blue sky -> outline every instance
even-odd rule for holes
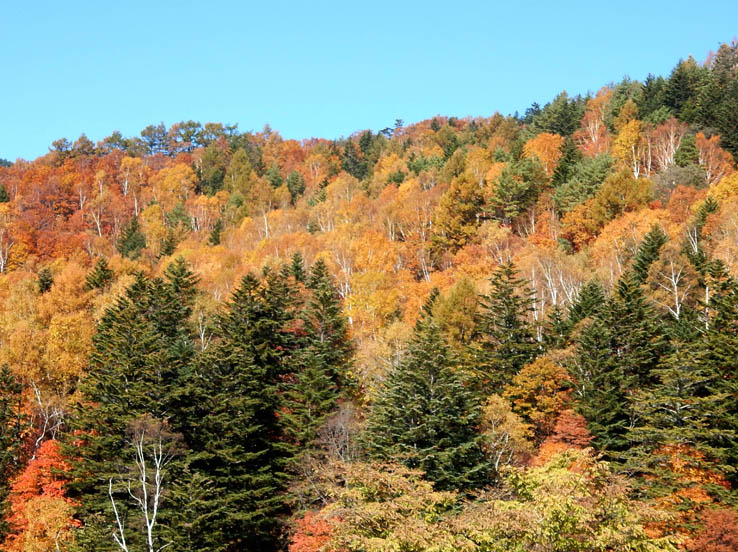
[[[96,142],[117,129],[125,135],[137,135],[147,124],[188,120],[238,123],[241,130],[261,129],[266,122],[287,138],[337,137],[368,128],[376,130],[392,125],[397,117],[412,123],[438,114],[459,116],[522,112],[535,100],[542,104],[564,89],[573,94],[584,93],[627,75],[642,80],[648,73],[667,74],[679,59],[693,54],[699,61],[738,31],[738,1],[717,0],[702,4],[684,1],[555,2],[445,1],[238,1],[59,2],[11,0],[3,5],[0,20],[0,159],[33,158],[47,152],[51,141],[64,136],[74,141],[83,132]]]

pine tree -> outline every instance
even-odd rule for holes
[[[702,204],[700,204],[688,230],[688,239],[686,239],[683,247],[686,254],[696,271],[702,275],[704,280],[710,267],[709,260],[702,245],[702,232],[710,214],[716,212],[719,206],[718,202],[712,197],[708,196]]]
[[[396,368],[388,374],[385,384],[371,408],[363,440],[370,457],[380,460],[399,461],[409,467],[423,470],[428,478],[436,483],[438,489],[465,489],[477,487],[486,482],[490,467],[482,453],[476,428],[480,420],[480,407],[474,395],[467,387],[455,365],[456,361],[452,351],[444,342],[436,322],[426,314],[417,323],[405,357]]]
[[[112,270],[110,269],[107,261],[104,257],[100,257],[96,263],[94,269],[86,276],[86,287],[88,290],[99,289],[104,289],[109,285],[113,278],[114,274]]]
[[[305,182],[300,173],[295,170],[291,172],[288,176],[286,180],[286,184],[291,196],[291,203],[294,205],[298,197],[299,197],[304,193],[305,189]]]
[[[563,309],[558,305],[554,305],[549,312],[543,330],[543,342],[547,350],[558,349],[565,346],[569,338],[571,331],[571,327]]]
[[[23,387],[19,378],[10,371],[7,365],[3,365],[0,369],[0,544],[3,542],[9,528],[6,521],[6,502],[10,488],[10,481],[22,465],[21,450],[23,433],[29,425],[23,411]]]
[[[9,194],[8,196],[7,190],[4,184],[0,184],[0,203],[6,203],[10,201]]]
[[[653,380],[652,370],[656,367],[661,357],[668,352],[668,343],[662,325],[653,308],[644,296],[643,290],[632,273],[626,273],[619,280],[612,296],[607,303],[602,316],[609,329],[610,340],[609,347],[617,362],[628,380],[628,387],[634,389],[650,384]]]
[[[532,293],[524,279],[519,278],[512,261],[502,265],[495,271],[490,279],[490,290],[488,294],[480,296],[480,311],[478,323],[478,338],[481,349],[481,361],[483,369],[486,373],[482,376],[493,388],[505,384],[524,366],[533,360],[540,353],[540,346],[536,340],[534,329],[527,318],[532,310]]]
[[[348,335],[348,321],[343,313],[340,298],[332,277],[323,261],[319,260],[312,267],[307,285],[311,292],[311,296],[303,313],[305,328],[309,345],[319,351],[329,369],[332,380],[342,389],[347,383],[347,373],[354,350]]]
[[[738,358],[736,354],[738,347],[738,282],[727,273],[727,269],[719,262],[712,262],[707,284],[711,290],[711,296],[706,306],[704,346],[708,363],[717,373],[717,380],[713,392],[724,394],[726,398],[723,411],[716,422],[718,428],[728,431],[738,429]],[[726,464],[738,467],[738,439],[733,439],[726,453]],[[730,474],[731,482],[738,483],[738,473],[734,472]]]
[[[599,314],[605,304],[605,295],[601,284],[596,280],[591,280],[582,287],[576,298],[569,307],[568,320],[568,324],[573,327],[580,322],[585,319]]]
[[[167,231],[166,236],[161,240],[160,247],[159,258],[167,257],[171,255],[175,252],[177,244],[177,237],[173,228],[171,226]]]
[[[661,247],[668,241],[668,237],[658,225],[654,225],[644,238],[637,251],[634,259],[632,268],[634,281],[639,284],[645,283],[650,266],[658,259]]]
[[[344,145],[344,150],[341,156],[341,168],[348,173],[361,181],[366,177],[370,169],[367,162],[362,157],[359,150],[351,139],[347,139]]]
[[[694,134],[687,134],[682,140],[675,154],[674,160],[677,166],[682,167],[686,167],[690,165],[699,165],[699,152],[696,145],[696,139]]]
[[[214,246],[221,244],[221,236],[224,229],[224,224],[222,219],[218,218],[212,228],[209,237],[208,244]]]
[[[610,347],[610,335],[609,328],[600,318],[596,318],[584,328],[576,343],[576,356],[570,368],[575,384],[575,391],[574,395],[577,412],[586,419],[588,429],[595,438],[593,445],[599,450],[606,453],[623,450],[627,443],[625,436],[630,418],[626,393],[625,376],[622,367],[618,365]]]
[[[113,521],[107,483],[129,473],[133,462],[131,446],[129,442],[131,428],[145,419],[148,425],[179,431],[180,417],[175,393],[191,359],[193,352],[187,320],[194,295],[194,278],[182,262],[175,262],[167,269],[164,279],[149,280],[140,274],[126,292],[103,316],[94,339],[89,372],[82,384],[70,435],[66,446],[67,454],[73,461],[71,495],[82,503],[78,514],[85,525],[79,534],[78,545],[80,549],[115,550],[115,545],[110,536]],[[119,489],[113,492],[122,515],[127,517],[133,547],[140,536],[135,528],[139,520],[136,508],[130,503],[128,493]],[[177,498],[167,491],[167,503],[163,504],[157,522],[164,532],[176,540],[176,532],[172,526],[172,515]],[[182,460],[171,467],[168,483],[174,485],[176,471],[182,469]]]
[[[353,349],[348,333],[348,323],[341,310],[341,303],[332,279],[324,262],[320,259],[312,268],[307,284],[310,295],[300,314],[303,321],[304,336],[300,341],[300,348],[291,357],[290,362],[292,374],[285,387],[285,428],[295,444],[301,448],[301,454],[314,454],[314,442],[318,431],[328,414],[333,411],[342,395],[346,395],[349,386],[348,375]],[[293,257],[293,262],[288,271],[290,275],[301,272],[303,259]]]
[[[284,387],[284,411],[283,420],[286,434],[301,453],[310,453],[318,446],[315,442],[320,428],[327,417],[336,407],[339,399],[339,389],[334,380],[331,367],[326,361],[324,351],[313,347],[308,347],[297,352],[291,358],[291,368],[294,372],[290,380]]]
[[[645,477],[650,493],[663,494],[678,486],[692,484],[689,480],[683,477],[684,469],[705,470],[711,473],[732,472],[729,456],[730,447],[737,435],[733,427],[720,427],[719,420],[725,418],[728,394],[721,391],[720,375],[699,335],[695,331],[689,342],[675,344],[674,352],[665,357],[657,369],[653,372],[656,382],[653,386],[635,393],[634,407],[637,423],[628,433],[629,447],[624,453],[626,470]],[[674,472],[674,465],[680,466],[681,475]]]
[[[42,269],[39,273],[38,278],[38,285],[39,293],[43,294],[49,291],[53,285],[54,281],[53,276],[50,269],[47,267]]]
[[[280,168],[274,163],[271,164],[265,175],[271,187],[275,189],[280,187],[283,184],[284,180],[281,174]]]
[[[567,137],[562,146],[562,155],[551,179],[552,185],[556,188],[568,181],[574,176],[577,165],[582,161],[583,157],[582,153],[571,138]]]
[[[134,216],[125,227],[119,238],[116,246],[118,251],[122,256],[134,259],[138,257],[142,249],[146,247],[146,241],[144,236],[139,229],[138,217]]]
[[[204,499],[204,511],[209,512],[202,520],[203,526],[193,532],[194,550],[231,551],[247,549],[273,550],[279,530],[279,515],[284,509],[283,491],[287,482],[286,468],[291,453],[283,434],[283,421],[279,415],[282,400],[278,388],[285,370],[285,337],[281,336],[287,317],[284,302],[252,276],[247,274],[233,295],[225,313],[218,320],[218,340],[197,362],[184,381],[181,393],[185,423],[184,434],[190,448],[197,452],[190,467],[211,483]]]
[[[291,261],[289,272],[296,282],[301,283],[306,283],[307,279],[307,274],[305,270],[304,261],[302,256],[299,252],[295,252],[292,256]]]

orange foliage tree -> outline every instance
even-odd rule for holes
[[[292,540],[288,548],[289,552],[319,552],[330,542],[333,531],[333,526],[319,514],[309,511],[296,521],[296,530],[293,535]]]
[[[545,133],[541,133],[524,144],[523,150],[525,157],[537,157],[541,163],[547,176],[551,176],[556,168],[562,154],[561,148],[565,139],[557,134]]]
[[[722,509],[708,510],[703,514],[704,527],[687,544],[687,550],[690,552],[733,552],[738,550],[738,514],[734,510]]]

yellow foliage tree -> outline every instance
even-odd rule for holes
[[[528,141],[524,146],[523,151],[525,157],[536,157],[541,163],[547,176],[551,176],[556,168],[561,157],[562,153],[561,148],[564,142],[564,138],[559,135],[550,133],[541,133]]]

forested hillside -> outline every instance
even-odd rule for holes
[[[607,85],[588,97],[560,94],[542,107],[534,104],[524,115],[434,119],[338,139],[285,140],[273,129],[243,133],[234,125],[192,122],[149,126],[134,138],[115,133],[101,141],[60,139],[36,161],[2,162],[0,178],[0,547],[4,551],[404,551],[659,551],[728,552],[738,549],[738,47],[735,41],[700,61],[680,61],[670,75]]]

